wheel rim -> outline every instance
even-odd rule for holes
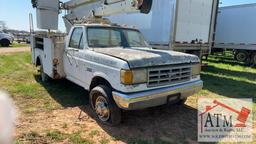
[[[247,57],[245,53],[238,53],[237,56],[237,60],[241,62],[245,62],[246,61],[246,57]]]
[[[110,111],[107,100],[102,96],[100,96],[96,99],[95,106],[95,110],[97,115],[101,121],[105,122],[109,120],[110,116]]]
[[[253,57],[253,64],[256,64],[256,53]]]

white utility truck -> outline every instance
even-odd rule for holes
[[[134,26],[141,31],[145,38],[149,43],[152,47],[160,49],[169,50],[179,51],[197,55],[197,56],[208,55],[212,45],[213,39],[213,35],[217,12],[219,0],[158,0],[154,0],[152,5],[152,9],[149,14],[137,13],[122,14],[111,16],[109,19],[113,22],[120,24],[125,24]]]
[[[254,18],[256,14],[256,4],[245,4],[243,5],[229,6],[225,7],[221,7],[218,15],[217,22],[216,32],[215,45],[214,44],[215,51],[223,50],[227,49],[229,50],[233,50],[235,54],[235,59],[241,62],[247,62],[256,64],[256,19]]]
[[[31,47],[32,45],[32,58],[35,65],[40,67],[41,77],[43,81],[49,77],[53,79],[58,79],[65,78],[84,88],[90,92],[90,103],[98,119],[101,123],[112,125],[120,123],[121,119],[121,109],[126,110],[133,110],[140,109],[162,105],[172,102],[177,102],[181,103],[185,101],[187,97],[196,93],[202,89],[203,83],[200,79],[200,61],[197,56],[170,51],[155,50],[147,44],[142,35],[137,29],[119,26],[111,23],[107,20],[99,17],[120,13],[133,12],[142,12],[149,13],[152,1],[148,0],[111,0],[97,1],[95,5],[95,0],[76,0],[65,3],[61,3],[57,0],[37,0],[33,2],[33,6],[37,8],[37,23],[39,28],[46,29],[56,29],[58,25],[56,19],[58,18],[59,8],[68,10],[67,14],[64,18],[69,34],[67,35],[52,32],[38,33],[32,36]]]

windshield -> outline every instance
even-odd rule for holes
[[[130,29],[126,29],[109,27],[90,27],[87,29],[87,33],[88,43],[89,47],[94,47],[92,48],[101,47],[99,48],[106,47],[147,47],[143,37],[142,36],[138,31]]]

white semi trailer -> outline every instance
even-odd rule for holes
[[[235,59],[241,62],[254,63],[255,65],[256,61],[256,17],[255,19],[256,13],[256,3],[254,4],[247,4],[234,6],[222,7],[220,9],[217,20],[216,35],[214,47],[214,51],[225,50],[225,49],[232,50],[233,50],[235,55]]]
[[[195,54],[198,56],[207,55],[212,45],[213,35],[215,24],[218,6],[219,1],[217,0],[155,0],[153,3],[151,11],[149,14],[135,13],[123,14],[111,16],[110,19],[111,21],[116,23],[121,24],[133,25],[142,32],[146,40],[155,48],[167,50],[172,50]]]

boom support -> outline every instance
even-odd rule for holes
[[[63,17],[66,27],[67,31],[67,33],[73,24],[80,23],[80,22],[85,20],[90,17],[100,17],[109,16],[117,14],[128,13],[136,13],[134,12],[143,13],[149,13],[151,9],[152,4],[152,0],[71,0],[65,3],[63,3],[58,0],[32,0],[32,5],[37,8],[37,14],[38,28],[45,29],[52,29],[56,30],[56,23],[53,23],[45,24],[45,20],[50,20],[54,19],[53,16],[54,14],[56,19],[56,13],[58,14],[60,9],[61,10],[66,10],[67,14]],[[53,3],[59,2],[59,5],[53,5]]]

